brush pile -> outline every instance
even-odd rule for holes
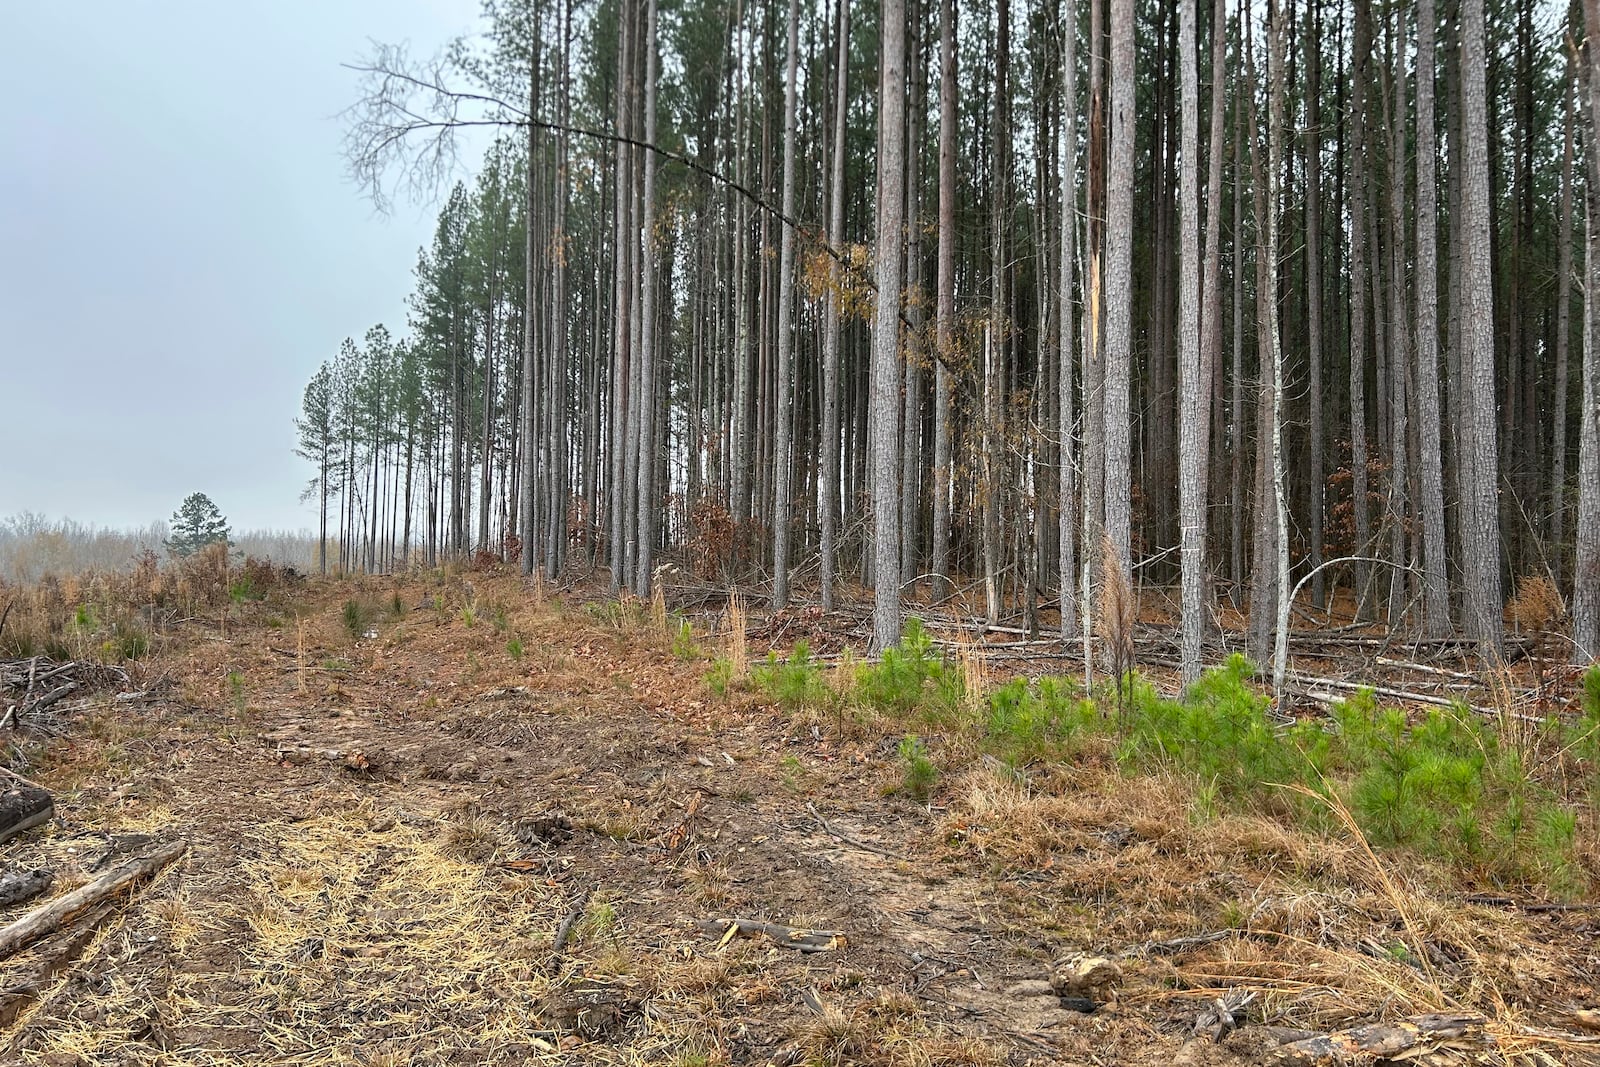
[[[14,729],[24,724],[48,733],[55,733],[57,724],[44,714],[66,697],[76,694],[80,697],[129,687],[132,682],[127,671],[119,666],[70,660],[58,663],[44,656],[32,656],[23,658],[0,660],[0,703],[5,706],[0,715],[0,728]]]

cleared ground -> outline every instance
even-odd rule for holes
[[[57,894],[84,880],[108,848],[137,851],[145,834],[187,838],[188,856],[136,890],[68,970],[44,986],[5,1037],[6,1057],[31,1063],[884,1063],[1267,1063],[1279,1055],[1270,1025],[1319,1030],[1434,1011],[1482,1012],[1490,1039],[1438,1052],[1439,1062],[1579,1063],[1594,1055],[1572,1013],[1597,1005],[1597,912],[1473,904],[1433,869],[1369,852],[1357,838],[1303,836],[1266,817],[1198,811],[1191,786],[1172,777],[1127,777],[1106,753],[1016,773],[963,751],[960,738],[932,739],[945,772],[926,804],[904,796],[893,723],[784,716],[747,690],[719,699],[705,684],[708,655],[673,645],[649,614],[534,592],[508,573],[284,586],[242,609],[186,621],[135,669],[149,701],[88,707],[64,718],[55,740],[19,739],[29,774],[57,792],[59,821],[4,846],[9,865],[53,867]],[[1114,959],[1122,976],[1091,1014],[1067,1009],[1046,983],[1061,959],[1088,952]],[[1197,1017],[1224,995],[1250,996],[1244,1026],[1218,1043],[1191,1035]],[[816,953],[728,930],[733,917],[840,935]],[[37,962],[26,952],[5,964],[5,986],[25,979]],[[351,636],[342,609],[352,598],[373,610]],[[827,627],[802,613],[790,629]]]

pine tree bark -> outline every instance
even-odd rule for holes
[[[999,621],[1001,612],[1001,513],[1004,503],[1002,451],[1006,435],[1004,416],[1004,369],[1009,318],[1008,269],[1009,137],[1010,133],[1009,84],[1009,0],[997,0],[994,64],[995,76],[991,124],[992,134],[990,228],[990,303],[983,341],[983,413],[980,430],[982,475],[981,530],[986,617],[991,626]]]
[[[1418,0],[1417,58],[1416,217],[1416,409],[1418,421],[1418,508],[1422,529],[1424,630],[1431,636],[1442,636],[1451,629],[1444,508],[1438,362],[1437,172],[1434,97],[1435,55],[1434,0]]]
[[[936,272],[934,434],[931,571],[934,577],[933,592],[936,601],[950,596],[949,561],[951,474],[951,394],[953,386],[946,364],[954,356],[955,280],[957,236],[955,229],[956,203],[957,75],[956,0],[940,0],[940,116],[938,162],[938,238]]]
[[[922,391],[925,338],[922,292],[921,159],[922,125],[925,91],[925,71],[922,55],[922,17],[920,0],[912,0],[908,26],[911,35],[907,127],[908,144],[906,190],[907,242],[905,281],[908,298],[907,356],[905,365],[903,434],[901,440],[901,565],[905,588],[911,591],[919,573],[922,452]]]
[[[1600,154],[1593,149],[1600,141],[1600,0],[1582,0],[1587,36],[1582,60],[1586,64],[1587,170],[1585,277],[1583,312],[1583,364],[1580,391],[1580,429],[1578,485],[1572,606],[1574,661],[1581,664],[1600,658],[1600,321],[1600,229]]]
[[[1282,424],[1285,398],[1284,359],[1279,323],[1275,265],[1278,261],[1281,189],[1278,183],[1283,153],[1284,104],[1284,65],[1287,30],[1282,0],[1268,0],[1269,52],[1267,198],[1266,236],[1262,247],[1273,289],[1262,328],[1266,331],[1270,356],[1272,401],[1271,475],[1275,517],[1275,593],[1276,611],[1274,657],[1274,692],[1281,692],[1286,670],[1290,603],[1287,499]]]
[[[1321,122],[1321,66],[1322,28],[1320,0],[1310,0],[1307,6],[1305,46],[1306,54],[1305,206],[1305,273],[1307,346],[1308,468],[1307,475],[1309,564],[1312,569],[1312,605],[1319,610],[1325,606],[1325,581],[1320,567],[1324,552],[1326,478],[1324,448],[1322,243],[1321,157],[1324,138]]]
[[[1074,438],[1077,432],[1073,382],[1075,356],[1074,331],[1077,320],[1073,301],[1077,215],[1077,120],[1076,43],[1078,21],[1076,0],[1065,0],[1060,31],[1062,68],[1060,194],[1060,264],[1058,280],[1058,321],[1059,355],[1057,408],[1059,445],[1058,468],[1058,553],[1060,625],[1063,638],[1069,638],[1078,628],[1075,563],[1078,523],[1076,474],[1078,459]]]
[[[1389,348],[1390,469],[1387,519],[1390,535],[1390,592],[1388,598],[1388,619],[1391,629],[1400,626],[1407,601],[1408,555],[1407,534],[1410,513],[1409,404],[1407,382],[1411,359],[1410,321],[1407,312],[1404,206],[1405,192],[1406,88],[1403,36],[1404,15],[1393,11],[1398,26],[1393,30],[1395,61],[1389,76],[1391,90],[1385,104],[1390,134],[1389,155],[1390,176],[1389,187]]]
[[[779,270],[774,461],[775,469],[774,537],[773,610],[785,608],[789,597],[789,561],[792,520],[790,513],[791,482],[794,466],[792,453],[793,427],[794,276],[795,244],[793,226],[786,221],[781,226]],[[786,220],[794,218],[795,182],[795,145],[799,41],[798,36],[799,0],[790,0],[788,11],[781,211]]]
[[[634,552],[634,596],[648,597],[653,576],[653,554],[656,541],[656,387],[659,335],[655,317],[659,286],[656,265],[656,154],[647,149],[643,151],[643,185],[639,195],[642,206],[638,231],[638,398],[637,402],[638,442],[637,477],[634,490],[635,547]],[[656,18],[656,0],[645,0],[645,144],[656,143]]]
[[[1498,475],[1495,409],[1493,291],[1490,256],[1489,178],[1487,159],[1489,134],[1486,108],[1483,0],[1461,0],[1461,94],[1463,157],[1463,184],[1459,238],[1462,246],[1462,314],[1463,438],[1462,577],[1466,592],[1464,616],[1468,632],[1486,657],[1497,658],[1503,649],[1503,630],[1497,489]]]
[[[880,74],[878,126],[878,179],[875,232],[877,293],[870,365],[872,448],[872,523],[875,590],[874,645],[879,650],[898,645],[901,627],[901,596],[898,464],[900,381],[899,321],[904,242],[906,69],[905,0],[882,0],[880,30]]]
[[[1350,301],[1349,382],[1352,506],[1356,556],[1370,555],[1371,525],[1368,492],[1368,453],[1365,379],[1368,359],[1368,314],[1366,155],[1367,149],[1366,64],[1371,48],[1370,23],[1359,5],[1355,21],[1355,43],[1351,53],[1351,102],[1347,118],[1351,128],[1351,175],[1347,190],[1350,219]],[[1358,618],[1364,618],[1370,581],[1370,567],[1364,560],[1354,563],[1353,574]]]
[[[535,451],[531,446],[535,433],[535,370],[537,362],[536,339],[536,237],[534,223],[536,212],[536,186],[532,176],[537,173],[537,141],[534,129],[527,130],[527,176],[524,183],[525,201],[524,246],[525,262],[521,399],[521,433],[523,448],[520,458],[523,495],[519,518],[520,568],[524,576],[532,573],[536,560],[535,510],[537,501]],[[535,58],[529,80],[529,112],[538,113],[538,70]]]
[[[821,596],[823,611],[833,611],[836,568],[836,545],[839,508],[840,373],[842,276],[839,262],[830,259],[828,295],[825,311],[823,348],[821,483],[820,518]],[[843,245],[845,191],[844,186],[848,101],[848,75],[850,0],[838,0],[838,31],[828,239],[837,248]]]
[[[1178,340],[1179,412],[1179,497],[1181,561],[1181,669],[1184,682],[1190,685],[1200,677],[1204,622],[1205,478],[1202,457],[1206,442],[1202,420],[1206,402],[1200,334],[1198,239],[1198,77],[1196,69],[1196,0],[1179,0],[1178,62],[1180,69],[1179,255]]]
[[[1567,421],[1570,398],[1571,291],[1573,271],[1572,240],[1575,98],[1576,72],[1569,52],[1564,80],[1563,147],[1558,228],[1557,271],[1555,295],[1556,315],[1554,394],[1552,405],[1550,508],[1549,526],[1552,566],[1558,582],[1565,579],[1567,554],[1565,538],[1568,426]]]
[[[1131,590],[1131,547],[1130,380],[1132,349],[1132,281],[1135,71],[1135,17],[1133,0],[1110,0],[1111,97],[1106,209],[1104,440],[1104,489],[1106,538],[1117,559],[1104,561],[1105,567],[1117,566]]]
[[[628,524],[625,485],[629,473],[626,458],[629,441],[631,366],[630,336],[633,256],[631,235],[632,177],[631,148],[621,140],[616,143],[614,177],[615,189],[614,293],[612,307],[612,363],[610,419],[610,589],[614,593],[621,591],[625,578],[626,544],[632,530]],[[617,67],[615,129],[619,137],[627,137],[631,130],[629,95],[631,6],[623,0],[619,22],[618,63]]]

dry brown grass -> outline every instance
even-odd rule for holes
[[[727,634],[726,653],[730,662],[732,679],[736,682],[741,682],[748,677],[750,663],[747,636],[747,617],[743,597],[735,589],[729,596],[726,618]]]
[[[1572,941],[1552,941],[1535,920],[1501,908],[1466,907],[1441,895],[1443,879],[1420,867],[1402,871],[1373,853],[1346,812],[1334,809],[1344,835],[1324,838],[1263,818],[1234,814],[1185,822],[1171,816],[1183,810],[1188,786],[1170,778],[1126,777],[1113,770],[1087,766],[1060,774],[1043,792],[987,767],[972,770],[962,779],[940,834],[962,852],[1009,871],[1043,871],[1046,882],[1016,887],[1006,898],[1028,927],[1058,930],[1064,939],[1101,951],[1126,953],[1132,961],[1125,1004],[1154,1005],[1176,998],[1206,1000],[1229,988],[1256,992],[1263,1017],[1295,1019],[1295,1025],[1334,1026],[1349,1017],[1352,1004],[1373,1005],[1396,1015],[1445,1010],[1479,1010],[1491,1018],[1496,1033],[1526,1043],[1525,1006],[1547,1003],[1564,984],[1576,981]],[[1214,938],[1175,951],[1142,949],[1143,945],[1199,935]]]

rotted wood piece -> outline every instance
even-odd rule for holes
[[[725,941],[735,936],[747,937],[766,936],[781,946],[795,949],[804,953],[811,953],[842,949],[848,944],[845,935],[838,931],[797,928],[755,920],[736,918],[724,920],[712,919],[699,921],[697,925],[705,933],[721,937]]]
[[[1107,957],[1079,953],[1060,960],[1052,968],[1050,983],[1058,995],[1100,1001],[1107,999],[1122,981],[1123,973],[1119,965]]]
[[[0,841],[4,841],[31,828],[47,822],[54,814],[52,794],[38,786],[12,781],[0,794]]]
[[[1429,1048],[1448,1047],[1464,1048],[1483,1043],[1485,1018],[1476,1014],[1435,1014],[1417,1016],[1393,1023],[1374,1023],[1307,1038],[1274,1049],[1268,1062],[1281,1067],[1324,1067],[1351,1062],[1384,1061],[1405,1054],[1409,1057]]]

